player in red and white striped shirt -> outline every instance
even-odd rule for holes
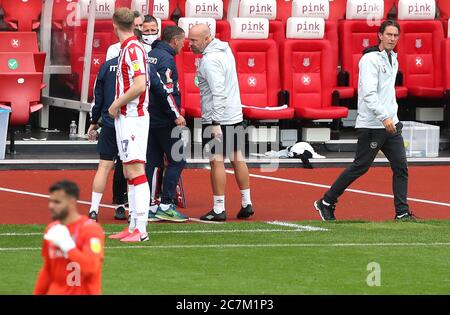
[[[115,125],[118,149],[120,157],[123,162],[125,176],[128,180],[128,197],[130,209],[129,213],[131,218],[129,227],[120,233],[110,236],[113,239],[119,239],[124,242],[137,242],[149,240],[146,229],[150,199],[150,192],[145,173],[146,153],[149,124],[148,102],[149,96],[148,88],[149,81],[147,69],[147,56],[143,47],[133,32],[134,26],[134,16],[131,10],[127,8],[118,8],[113,15],[114,31],[119,39],[121,47],[118,63],[116,82],[116,97],[109,109],[110,115],[115,118]]]

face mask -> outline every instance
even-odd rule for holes
[[[148,45],[152,45],[152,44],[158,37],[158,35],[156,34],[143,34],[142,37],[143,42]]]

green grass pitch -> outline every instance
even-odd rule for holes
[[[337,294],[450,294],[450,221],[396,222],[371,223],[342,221],[333,223],[309,222],[294,222],[300,226],[313,226],[323,228],[327,231],[310,231],[302,227],[273,225],[263,222],[254,222],[215,224],[151,224],[150,229],[151,241],[135,245],[127,245],[107,239],[103,269],[103,294]],[[0,294],[32,294],[37,273],[41,265],[40,248],[44,226],[34,225],[0,225]],[[368,268],[368,264],[375,262],[379,265],[379,285],[368,284],[367,279],[373,279],[373,269]],[[122,226],[114,225],[104,225],[105,232],[109,233],[121,230]]]

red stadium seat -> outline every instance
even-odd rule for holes
[[[437,5],[439,9],[441,19],[448,20],[450,17],[450,1],[446,0],[436,0]]]
[[[33,54],[29,52],[11,53],[0,52],[0,73],[37,73],[36,69]]]
[[[343,19],[344,19],[346,10],[346,0],[331,0],[333,1],[329,1],[329,10],[330,8],[329,15],[329,20],[336,21]]]
[[[413,21],[405,20],[399,22],[402,33],[402,38],[399,42],[398,49],[399,66],[403,74],[404,84],[408,89],[408,93],[412,96],[431,98],[442,98],[444,90],[442,80],[442,73],[441,44],[444,38],[442,24],[439,20]]]
[[[277,15],[276,19],[279,21],[283,21],[281,22],[285,25],[288,18],[291,17],[292,9],[292,0],[278,0],[277,3]]]
[[[270,22],[269,20],[269,39],[273,39],[276,43],[278,48],[279,47],[280,47],[285,39],[285,25],[280,21],[275,20],[271,20]]]
[[[330,73],[330,69],[335,69],[336,65],[334,64],[333,51],[330,41],[326,40],[287,39],[282,46],[282,51],[284,62],[282,65],[283,69],[283,75],[282,80],[283,88],[289,91],[290,97],[289,106],[295,110],[295,116],[299,118],[315,120],[316,119],[335,119],[347,117],[349,110],[345,107],[332,105],[333,94],[336,90],[333,77]],[[347,97],[352,97],[352,91],[348,89],[342,88],[340,92],[344,92]]]
[[[27,124],[31,113],[41,109],[44,106],[38,102],[40,102],[40,94],[42,73],[9,73],[0,75],[0,103],[4,104],[8,104],[11,111],[9,125],[14,126],[19,126]]]
[[[182,104],[181,106],[185,111],[187,117],[193,118],[197,118],[201,117],[200,92],[195,80],[197,69],[196,63],[197,64],[202,56],[191,53],[187,40],[183,49],[180,53],[176,55],[176,64],[179,75],[179,83],[181,92]]]
[[[387,19],[392,8],[396,6],[396,1],[398,0],[384,0],[384,18]]]
[[[281,90],[279,64],[272,60],[278,60],[278,50],[275,41],[271,39],[260,40],[252,39],[234,39],[230,41],[230,46],[235,57],[240,89],[241,101],[243,105],[252,106],[252,108],[243,107],[243,113],[245,118],[253,120],[276,119],[292,119],[295,111],[291,108],[287,108],[278,110],[265,110],[264,107],[276,107],[283,104],[279,104],[278,99],[278,95]],[[253,108],[254,107],[261,107],[261,109]]]
[[[178,4],[177,4],[180,11],[180,17],[185,17],[186,15],[186,8],[185,8],[187,0],[177,0]],[[226,19],[227,15],[227,12],[229,4],[229,0],[223,0],[223,19]]]
[[[359,62],[362,56],[362,53],[365,48],[378,44],[378,39],[377,34],[380,26],[374,25],[369,25],[366,21],[356,20],[344,20],[339,23],[340,46],[341,70],[346,79],[344,84],[354,88],[356,94],[358,89]],[[397,98],[406,98],[409,90],[404,86],[396,86],[396,94]]]
[[[450,27],[450,19],[448,20],[442,20],[443,23],[444,33],[445,38],[449,38],[450,36],[449,37]]]
[[[0,32],[0,52],[15,54],[24,53],[29,52],[33,54],[34,60],[35,72],[39,72],[43,73],[44,69],[46,54],[45,52],[39,52],[37,41],[37,36],[35,32]]]
[[[444,88],[447,92],[448,96],[450,96],[450,44],[450,37],[442,42],[442,62],[444,71],[443,72],[444,78],[443,76]]]
[[[78,0],[72,0],[74,1],[66,0],[54,0],[53,2],[52,15],[52,21],[54,26],[58,29],[62,29],[65,24],[66,26],[69,19],[68,17],[70,13],[75,11]],[[75,14],[74,17],[76,16]]]
[[[358,83],[358,65],[364,49],[377,44],[377,34],[379,27],[375,25],[369,25],[365,21],[355,20],[345,20],[339,22],[339,33],[340,45],[339,45],[341,60],[341,69],[345,72],[348,77],[348,86],[355,88],[357,91]]]
[[[231,37],[231,31],[230,24],[225,20],[217,20],[216,23],[216,33],[215,37],[220,39],[223,41],[229,41]]]
[[[168,16],[167,20],[170,20],[172,17],[174,13],[177,8],[177,0],[169,0]],[[156,18],[157,17],[161,18],[161,16],[158,16],[158,12],[157,3],[156,5],[154,0],[154,5],[153,14]],[[117,1],[116,3],[116,8],[117,6]],[[147,13],[148,12],[144,13],[147,14]],[[164,18],[163,21],[165,20]],[[125,0],[121,0],[123,1]]]
[[[38,28],[40,24],[39,19],[40,13],[41,15],[43,0],[8,0],[3,2],[3,8],[5,13],[4,20],[11,29],[21,31],[29,31],[34,30]]]

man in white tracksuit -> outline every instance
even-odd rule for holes
[[[393,175],[393,186],[395,210],[396,211],[395,220],[414,220],[414,217],[410,211],[407,202],[408,176],[408,170],[403,138],[401,133],[402,125],[397,116],[398,105],[396,101],[395,90],[395,84],[398,67],[397,55],[393,50],[398,42],[400,33],[400,25],[391,19],[383,22],[378,33],[379,45],[367,48],[364,52],[359,64],[358,103],[358,114],[355,127],[357,131],[358,139],[355,159],[352,164],[344,171],[322,198],[313,203],[323,221],[335,220],[334,211],[338,199],[353,182],[368,171],[380,149],[389,160]]]
[[[204,215],[200,219],[208,221],[226,221],[225,202],[225,194],[226,176],[223,157],[228,156],[235,171],[235,176],[242,195],[241,208],[237,215],[237,219],[246,219],[254,214],[250,194],[249,172],[243,154],[244,134],[242,124],[243,120],[242,107],[235,61],[233,54],[228,44],[212,37],[209,27],[205,24],[198,24],[190,29],[189,34],[190,48],[196,54],[204,54],[198,66],[197,78],[201,96],[202,118],[203,131],[202,138],[204,150],[210,158],[211,174],[211,180],[214,204],[213,209]]]

